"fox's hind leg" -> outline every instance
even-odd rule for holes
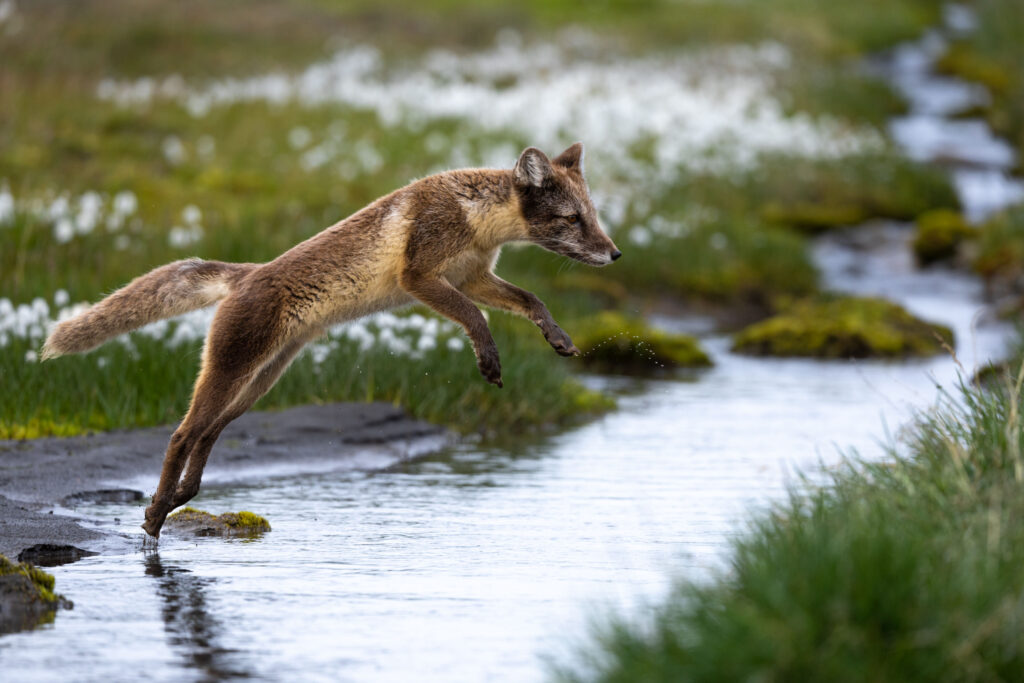
[[[173,503],[178,482],[190,452],[195,448],[203,434],[214,424],[226,405],[230,404],[244,389],[247,382],[245,377],[232,377],[212,368],[208,358],[204,358],[203,368],[197,381],[189,411],[171,438],[165,456],[159,483],[150,505],[145,512],[145,521],[141,526],[150,536],[158,537],[167,514],[175,507]]]
[[[210,449],[224,426],[243,413],[258,397],[270,387],[301,345],[294,348],[291,342],[280,343],[287,338],[283,331],[252,317],[248,308],[237,305],[229,299],[223,303],[214,320],[203,355],[202,369],[196,383],[189,411],[171,438],[165,457],[160,480],[151,504],[146,510],[143,530],[157,538],[168,513],[177,506],[179,480],[187,462],[194,452],[197,456],[196,474],[189,478],[198,481]],[[275,362],[285,349],[290,350],[280,363]],[[258,395],[250,389],[262,387]],[[271,374],[263,371],[277,368]]]
[[[294,342],[277,353],[270,362],[265,365],[232,403],[201,435],[188,455],[187,469],[181,483],[176,489],[171,510],[185,504],[197,495],[200,487],[202,474],[211,450],[223,430],[228,424],[242,415],[261,397],[269,391],[302,347],[303,342]]]

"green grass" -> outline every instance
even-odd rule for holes
[[[503,362],[504,390],[491,387],[479,376],[470,346],[457,353],[443,347],[428,352],[420,359],[392,354],[379,346],[362,353],[355,343],[340,339],[340,347],[317,364],[311,354],[302,354],[269,394],[256,404],[256,410],[332,401],[384,401],[402,405],[415,416],[467,432],[519,431],[563,424],[610,409],[615,402],[586,388],[572,378],[571,367],[581,365],[578,360],[559,358],[528,322],[502,314],[493,314],[491,323]],[[116,341],[84,356],[67,356],[40,364],[23,359],[31,345],[23,341],[13,342],[0,356],[0,376],[20,391],[1,392],[0,403],[0,438],[23,438],[177,422],[185,412],[199,363],[200,342],[191,342],[169,350],[162,341],[134,335],[131,350]]]
[[[733,542],[729,569],[702,584],[681,583],[649,617],[638,621],[617,620],[596,630],[592,644],[554,677],[564,681],[920,681],[1018,681],[1024,659],[1024,495],[1024,430],[1021,423],[1021,378],[1019,373],[1013,386],[991,394],[968,388],[920,421],[907,437],[908,454],[872,464],[851,460],[830,475],[826,486],[807,485],[773,510],[756,518],[749,531]]]

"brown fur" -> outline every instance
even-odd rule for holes
[[[480,372],[490,382],[502,387],[499,353],[484,318],[474,302],[521,314],[537,324],[552,347],[563,356],[579,352],[537,297],[492,274],[502,243],[525,240],[593,265],[604,265],[620,255],[611,240],[601,231],[582,174],[582,146],[576,143],[553,161],[534,148],[526,149],[513,170],[459,170],[427,177],[384,197],[265,264],[231,264],[193,260],[169,264],[140,277],[80,315],[57,326],[45,344],[44,357],[88,350],[116,335],[153,321],[222,301],[210,328],[189,410],[168,444],[160,480],[142,528],[157,537],[168,513],[196,495],[207,458],[221,431],[270,389],[302,347],[333,324],[417,300],[461,325],[473,343]]]

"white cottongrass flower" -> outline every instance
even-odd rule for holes
[[[327,358],[333,349],[331,345],[326,343],[312,343],[307,346],[306,350],[310,355],[314,365],[321,365]]]
[[[49,205],[46,210],[46,215],[51,221],[55,221],[61,218],[65,218],[69,215],[70,207],[68,199],[66,195],[61,195],[54,199]]]
[[[127,217],[135,214],[138,208],[138,202],[135,194],[129,190],[124,190],[117,193],[114,197],[112,203],[112,207],[114,212],[122,216]]]
[[[0,25],[8,22],[14,18],[17,10],[16,3],[12,0],[2,0],[0,3]]]
[[[290,130],[288,134],[288,140],[289,144],[293,149],[298,150],[306,147],[312,142],[312,135],[308,128],[298,126]]]
[[[451,350],[464,349],[464,342],[458,337],[459,329],[453,322],[414,313],[410,315],[397,315],[391,312],[381,312],[353,322],[336,325],[329,329],[326,341],[319,341],[309,346],[308,351],[315,365],[319,366],[336,351],[351,351],[353,344],[359,353],[380,349],[393,355],[417,359],[435,350],[443,343]],[[0,347],[6,346],[13,340],[24,340],[33,345],[40,344],[54,324],[66,320],[87,310],[89,305],[85,303],[70,304],[67,290],[59,289],[54,294],[52,306],[40,296],[29,303],[15,304],[6,298],[0,298]],[[200,341],[206,337],[217,309],[213,306],[184,314],[172,319],[154,322],[132,333],[137,338],[144,338],[156,341],[171,349]],[[113,339],[134,356],[138,354],[132,335],[125,334]],[[97,361],[101,368],[108,361]]]
[[[172,227],[168,234],[168,243],[171,247],[178,248],[185,248],[201,240],[204,234],[203,228],[198,225],[192,225],[187,227],[177,226]]]
[[[75,217],[75,228],[77,233],[82,234],[88,234],[92,232],[100,221],[103,204],[103,200],[99,193],[93,191],[89,191],[80,196],[78,202],[78,212]]]
[[[197,206],[190,204],[185,207],[182,212],[182,219],[187,225],[192,226],[198,225],[201,221],[202,217],[202,212]]]
[[[53,230],[54,237],[58,243],[67,243],[74,237],[75,231],[75,227],[71,219],[65,216],[60,218],[54,223]]]
[[[187,157],[186,149],[180,139],[176,136],[169,136],[162,142],[162,151],[165,158],[171,165],[179,165],[184,162]]]
[[[651,242],[651,234],[649,230],[643,226],[636,226],[629,233],[629,240],[638,246],[648,246]]]
[[[5,181],[0,187],[0,225],[13,221],[15,213],[15,201],[8,185]]]
[[[300,163],[304,170],[308,172],[321,168],[334,158],[336,151],[330,143],[325,143],[320,145],[313,147],[304,152],[300,158]]]
[[[76,197],[63,193],[57,196],[21,198],[15,198],[5,183],[0,186],[0,225],[20,213],[37,221],[50,224],[55,241],[61,244],[69,242],[77,235],[86,235],[93,232],[99,225],[106,225],[107,231],[116,232],[124,226],[126,219],[134,215],[139,205],[135,196],[131,191],[121,191],[111,198],[96,191],[87,191]]]
[[[594,51],[595,39],[576,33],[552,43],[529,43],[505,35],[490,49],[464,55],[436,49],[406,68],[388,69],[379,50],[368,46],[349,47],[293,76],[277,73],[240,78],[225,78],[204,86],[152,81],[103,81],[98,96],[127,106],[164,97],[182,102],[195,113],[238,102],[258,101],[319,106],[332,103],[375,112],[383,123],[415,129],[427,122],[454,118],[468,121],[476,131],[511,133],[553,152],[566,144],[566,135],[593,142],[587,159],[594,178],[607,177],[608,217],[613,226],[623,218],[629,201],[623,189],[642,181],[651,193],[676,183],[683,169],[724,173],[755,165],[760,153],[780,151],[810,157],[836,157],[884,145],[882,135],[870,129],[853,130],[837,120],[790,113],[773,95],[777,72],[790,66],[787,48],[775,43],[713,48],[670,55],[623,57],[604,44]],[[482,162],[508,167],[515,159],[505,149],[474,152],[436,133],[426,136],[423,146],[434,153],[447,149],[453,167]],[[336,150],[322,145],[305,150],[301,163],[308,170],[319,168],[336,156]],[[364,172],[374,172],[380,163],[374,146],[352,147],[352,156]],[[649,148],[649,158],[636,157],[629,152],[639,146]],[[338,169],[342,176],[355,172],[349,165]]]

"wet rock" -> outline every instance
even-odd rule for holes
[[[186,506],[167,517],[163,530],[177,535],[200,536],[255,537],[272,529],[265,518],[249,511],[241,511],[237,513],[225,513],[215,517],[211,513]]]
[[[953,333],[948,327],[916,318],[899,305],[882,299],[866,297],[828,296],[817,299],[797,301],[784,306],[779,314],[742,330],[733,339],[733,351],[764,356],[829,358],[891,358],[934,355],[953,345]]]
[[[129,489],[102,489],[89,491],[80,492],[69,495],[62,499],[63,504],[69,506],[92,503],[125,503],[136,502],[142,500],[144,496],[143,492]]]
[[[650,374],[666,368],[691,367],[706,367],[711,365],[711,360],[701,348],[695,338],[688,335],[671,333],[648,326],[644,321],[608,311],[584,320],[572,326],[576,345],[581,351],[581,358],[584,364],[596,371],[623,374]]]
[[[45,543],[39,543],[21,551],[17,558],[19,562],[30,563],[39,566],[57,566],[74,562],[85,557],[99,554],[70,545],[64,545]]]
[[[15,563],[0,554],[0,634],[33,628],[52,621],[58,608],[71,609],[74,605],[62,596],[53,592],[55,581],[53,576],[27,563]]]

